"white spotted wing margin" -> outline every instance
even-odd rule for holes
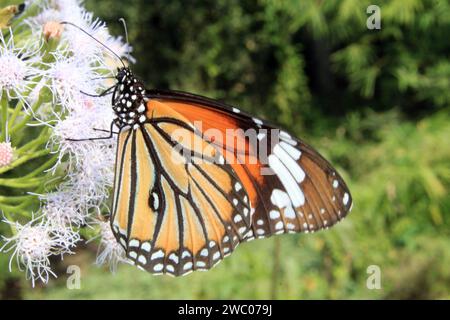
[[[224,162],[181,146],[164,129],[165,124],[173,125],[192,134],[199,134],[193,128],[181,121],[160,118],[140,126],[137,130],[130,130],[119,133],[119,138],[111,224],[114,235],[126,251],[128,258],[139,267],[153,274],[184,275],[197,270],[208,270],[230,254],[245,237],[251,228],[250,206],[245,188],[240,187],[240,182],[232,167]],[[173,151],[178,146],[178,159],[171,159],[174,155]],[[183,155],[190,155],[189,160]]]

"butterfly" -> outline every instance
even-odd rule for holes
[[[353,206],[349,189],[340,175],[318,152],[304,142],[285,131],[227,104],[201,96],[177,91],[147,90],[144,83],[124,65],[117,69],[115,85],[104,93],[112,93],[112,106],[115,116],[110,132],[112,136],[114,126],[119,128],[117,144],[113,199],[110,221],[113,234],[124,249],[129,260],[140,268],[153,274],[184,275],[197,270],[205,271],[210,269],[232,253],[240,243],[284,233],[307,233],[329,228],[346,216]]]
[[[340,175],[317,151],[285,131],[279,129],[236,108],[208,98],[178,91],[146,90],[143,82],[136,78],[129,68],[123,67],[118,69],[112,100],[115,117],[114,124],[119,128],[112,212],[110,220],[113,233],[125,250],[128,258],[141,268],[155,274],[184,275],[196,270],[208,270],[234,251],[240,243],[277,234],[302,232],[307,233],[330,227],[343,218],[351,209],[352,199],[348,188]],[[265,153],[258,152],[258,145],[267,146]]]

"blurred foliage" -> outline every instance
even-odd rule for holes
[[[93,250],[82,250],[83,255],[64,261],[82,266],[82,290],[67,290],[64,279],[50,283],[49,287],[22,291],[24,298],[154,298],[165,299],[188,298],[236,298],[335,299],[388,298],[417,299],[450,298],[450,199],[448,195],[450,186],[450,89],[450,41],[450,3],[443,0],[397,0],[376,2],[381,8],[381,30],[368,30],[366,25],[368,1],[348,0],[171,1],[143,1],[88,0],[88,8],[107,21],[115,34],[124,34],[117,18],[125,16],[137,63],[133,68],[151,87],[185,90],[224,100],[281,125],[313,144],[343,175],[351,189],[355,205],[353,211],[346,220],[330,230],[311,235],[290,235],[244,244],[233,255],[210,272],[193,274],[179,279],[151,276],[129,267],[122,267],[115,276],[91,266]],[[382,273],[382,290],[370,290],[366,288],[367,268],[378,264]],[[277,258],[279,267],[273,269]]]

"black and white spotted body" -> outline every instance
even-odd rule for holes
[[[114,123],[119,129],[127,129],[131,128],[136,129],[143,123],[147,122],[146,111],[147,111],[144,85],[142,81],[138,80],[128,68],[123,67],[119,68],[116,76],[117,82],[112,99],[112,104],[114,112],[115,112]]]

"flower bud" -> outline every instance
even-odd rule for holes
[[[49,21],[44,24],[43,29],[43,34],[46,41],[50,39],[54,39],[58,40],[60,38],[64,28],[62,24],[58,22],[54,21]]]
[[[13,158],[13,149],[10,142],[1,142],[0,145],[0,167],[2,167],[6,166],[10,164]]]

